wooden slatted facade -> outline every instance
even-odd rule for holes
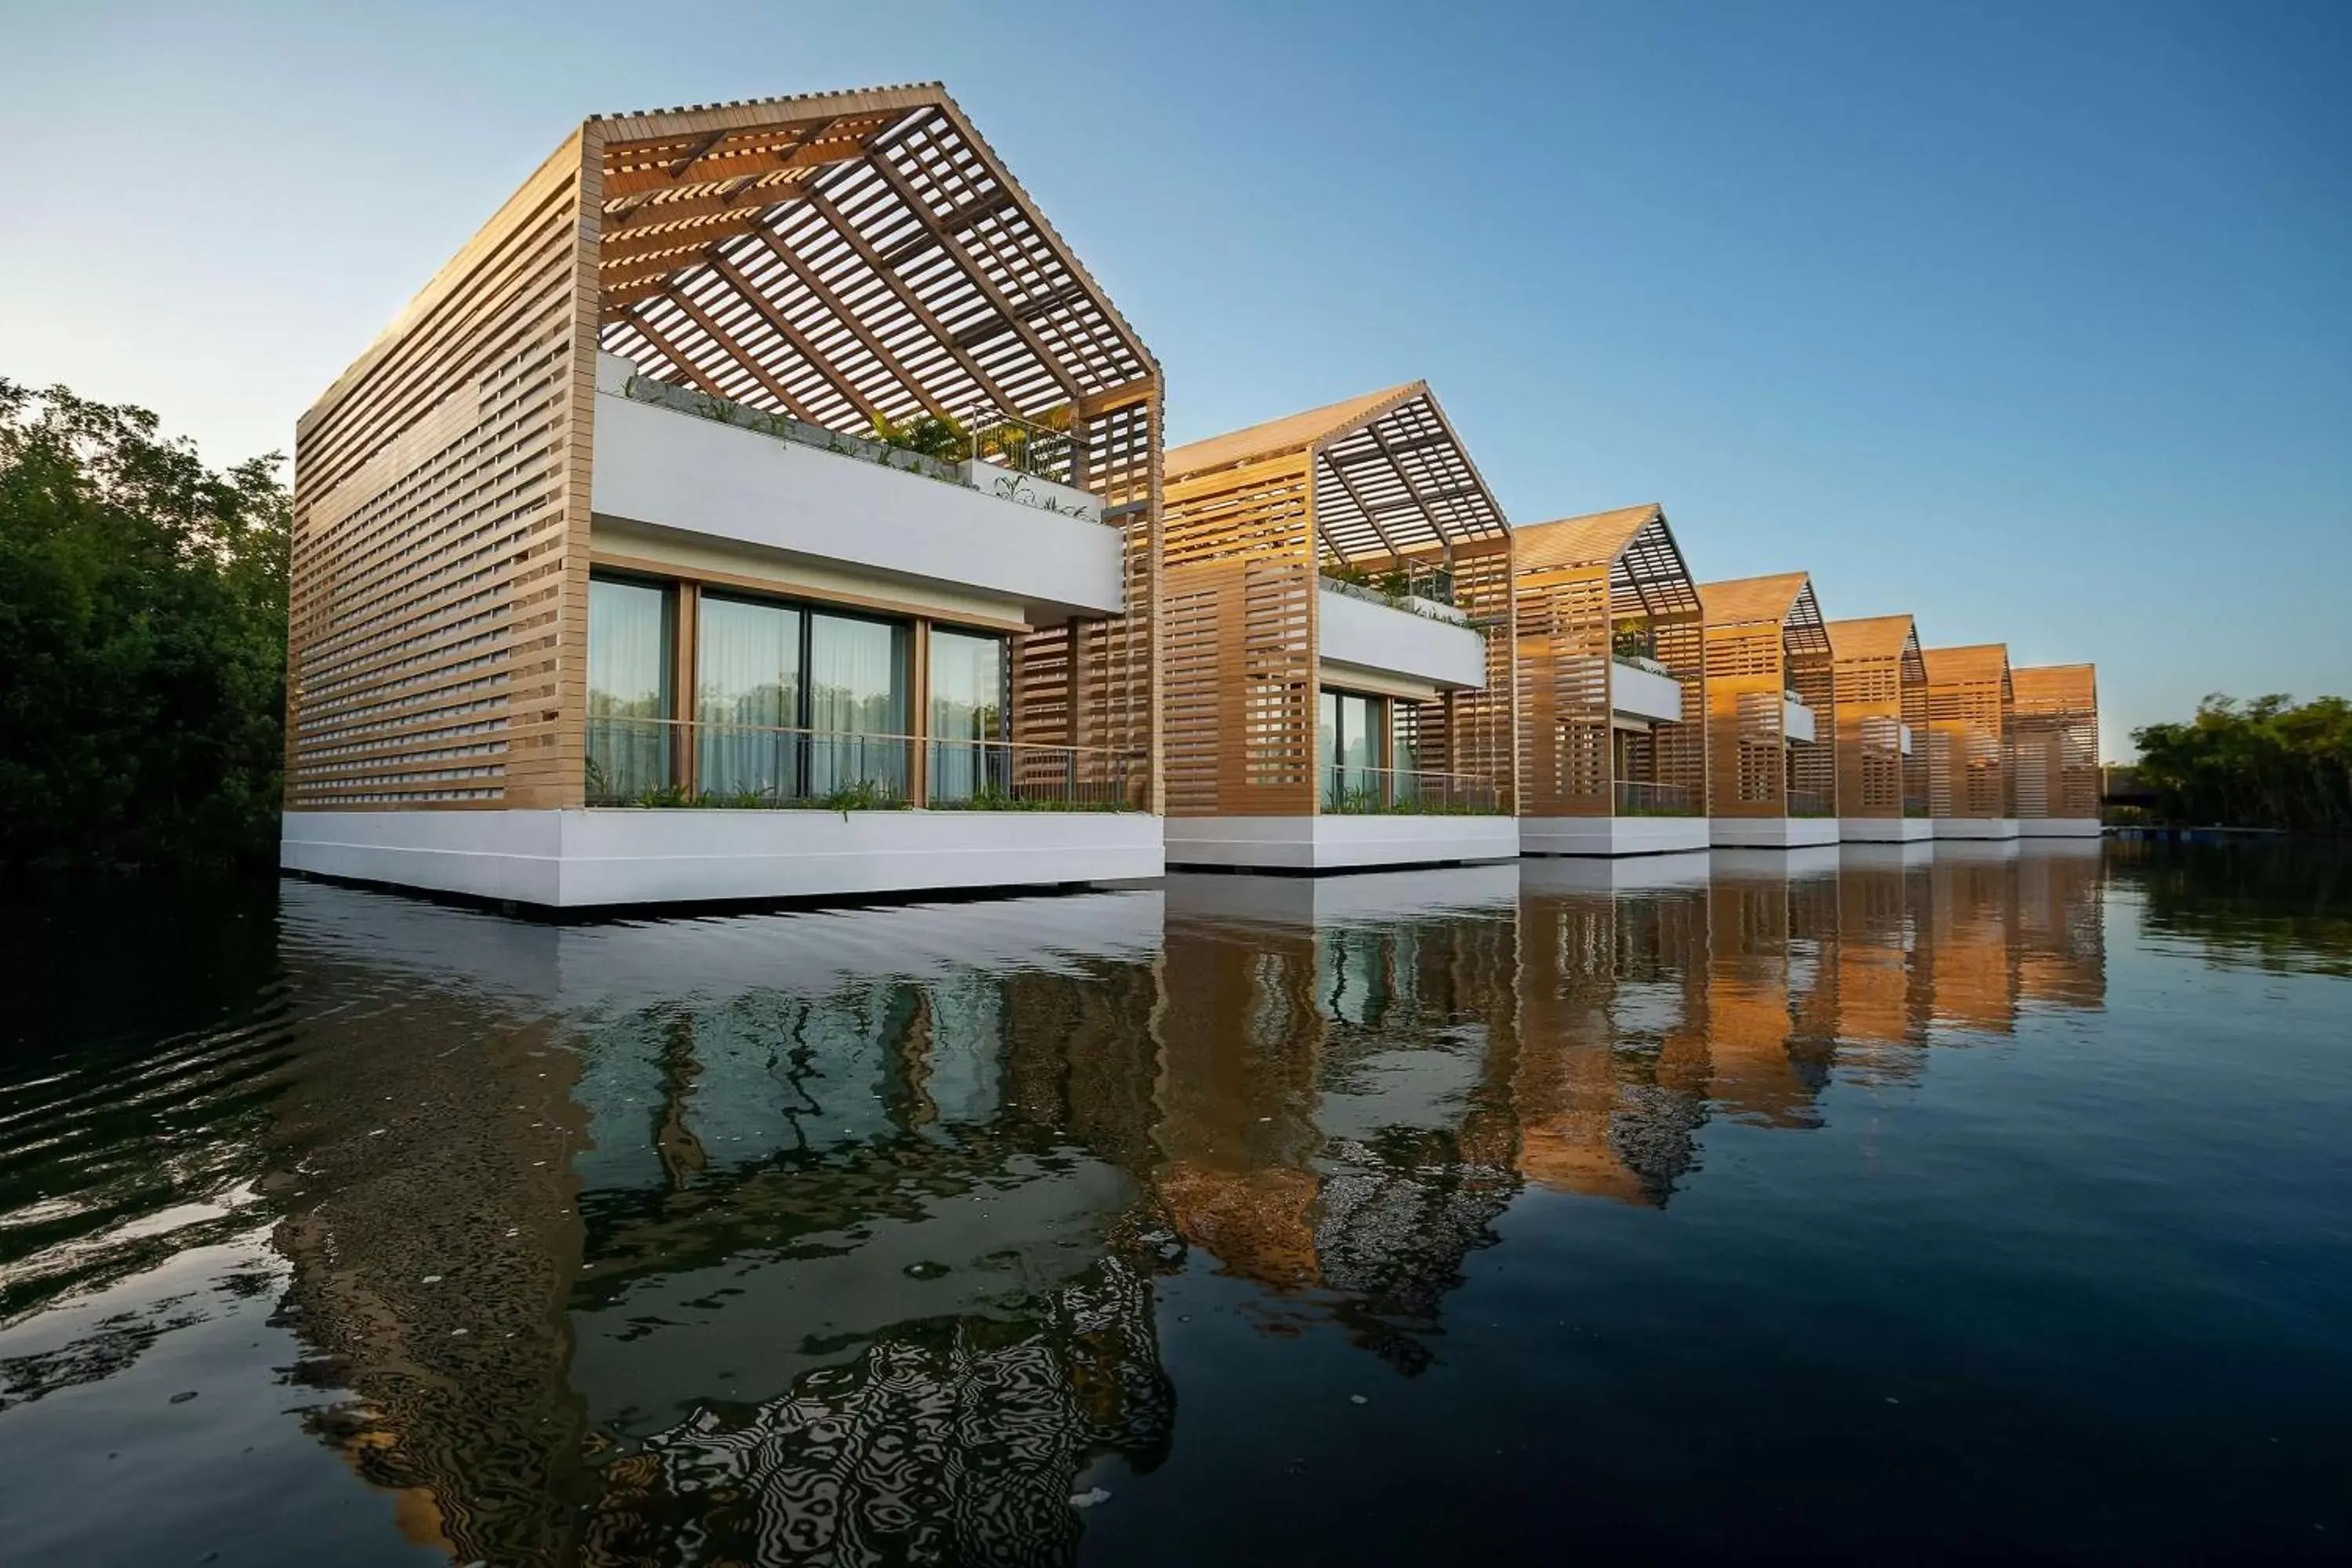
[[[1701,603],[1661,506],[1651,504],[1522,527],[1517,531],[1512,598],[1516,619],[1519,816],[1609,817],[1617,808],[1620,762],[1612,738],[1618,634],[1639,637],[1682,689],[1682,722],[1659,723],[1638,740],[1629,763],[1643,781],[1685,793],[1695,806],[1706,799],[1708,763],[1701,716],[1707,701]]]
[[[1927,796],[1927,698],[1926,671],[1913,616],[1902,615],[1832,621],[1826,627],[1834,663],[1837,793],[1840,817],[1885,820],[1926,814]],[[1903,742],[1906,728],[1912,739],[1907,750]]]
[[[2021,818],[2096,819],[2101,812],[2101,787],[2098,765],[2098,709],[2095,665],[2021,667],[2011,671],[2015,815]]]
[[[1421,703],[1414,720],[1424,770],[1486,776],[1507,797],[1513,731],[1510,715],[1509,527],[1427,385],[1419,381],[1179,447],[1167,454],[1161,564],[1162,770],[1169,816],[1304,817],[1319,814],[1316,708],[1321,681],[1318,625],[1322,567],[1452,567],[1458,604],[1486,636],[1488,688]]]
[[[1798,815],[1790,792],[1800,792],[1813,816],[1835,816],[1839,811],[1834,747],[1831,743],[1837,702],[1835,664],[1809,574],[1793,573],[1704,584],[1699,589],[1705,615],[1709,815],[1717,817],[1771,818]],[[1814,714],[1816,742],[1793,744],[1786,732],[1785,694],[1792,692]]]
[[[2005,644],[1985,644],[1923,650],[1927,695],[1927,777],[1930,816],[1940,819],[1999,820],[2012,816],[2011,679]]]
[[[572,134],[299,423],[290,610],[287,804],[289,810],[565,807],[582,805],[596,352],[625,356],[643,376],[861,437],[879,419],[1015,417],[1069,429],[1076,482],[1098,495],[1125,540],[1125,613],[1026,633],[1014,648],[1012,738],[1123,752],[1146,772],[1141,801],[1156,808],[1162,385],[1157,362],[943,89],[929,84],[592,118]]]

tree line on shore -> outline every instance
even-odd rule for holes
[[[289,503],[274,453],[217,471],[205,466],[188,439],[164,437],[153,413],[82,399],[62,386],[37,392],[0,377],[0,873],[120,868],[205,870],[274,862],[280,797]]]
[[[2325,697],[2299,704],[2285,695],[2266,695],[2242,702],[2216,694],[2206,698],[2189,721],[2152,724],[2134,731],[2139,781],[2158,792],[2157,816],[2172,822],[2276,828],[2294,832],[2336,835],[2352,834],[2352,703],[2340,697]]]

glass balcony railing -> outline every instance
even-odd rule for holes
[[[1500,812],[1499,794],[1491,780],[1475,775],[1415,769],[1391,769],[1338,765],[1325,767],[1321,810],[1331,815],[1495,815]]]
[[[591,718],[586,721],[585,805],[593,807],[775,809],[1141,810],[1144,772],[1128,753],[1026,742],[832,731],[639,718]]]
[[[1682,784],[1622,780],[1615,783],[1613,790],[1613,813],[1620,816],[1688,816],[1700,815],[1695,791]]]

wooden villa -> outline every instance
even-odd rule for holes
[[[1927,676],[1914,617],[1901,615],[1827,622],[1835,685],[1835,767],[1841,839],[1852,842],[1916,842],[1934,836],[1928,816]]]
[[[1167,453],[1160,645],[1168,863],[1176,866],[1308,871],[1505,859],[1518,853],[1511,811],[1511,529],[1433,394],[1418,381],[1175,448]]]
[[[2016,668],[2011,674],[2013,695],[2011,741],[2014,772],[2013,798],[2021,837],[2097,837],[2101,832],[2101,784],[2098,763],[2098,709],[2095,666],[2089,664]]]
[[[1923,650],[1927,689],[1927,782],[1929,814],[1937,839],[2013,840],[2019,836],[2013,804],[2011,728],[2013,690],[2005,644],[1980,644]]]
[[[946,91],[933,83],[598,117],[581,123],[300,420],[297,442],[283,864],[313,873],[560,908],[1055,883],[1157,874],[1161,865],[1157,687],[1162,380],[1151,353]]]
[[[1519,848],[1529,855],[1615,856],[1704,850],[1708,845],[1706,808],[1708,763],[1702,721],[1706,698],[1700,599],[1661,506],[1648,504],[1517,529],[1511,599],[1517,626]]]
[[[1835,750],[1836,675],[1831,644],[1810,577],[1799,572],[1702,584],[1698,592],[1704,607],[1710,837],[1716,847],[1782,848],[1837,843],[1839,804]]]

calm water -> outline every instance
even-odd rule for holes
[[[48,906],[0,916],[0,1563],[1423,1562],[1809,1551],[1829,1557],[2342,1558],[2352,1546],[2352,863],[2304,851],[1950,853],[1514,867],[1330,879],[1171,879],[1164,891],[557,929],[310,884]]]

